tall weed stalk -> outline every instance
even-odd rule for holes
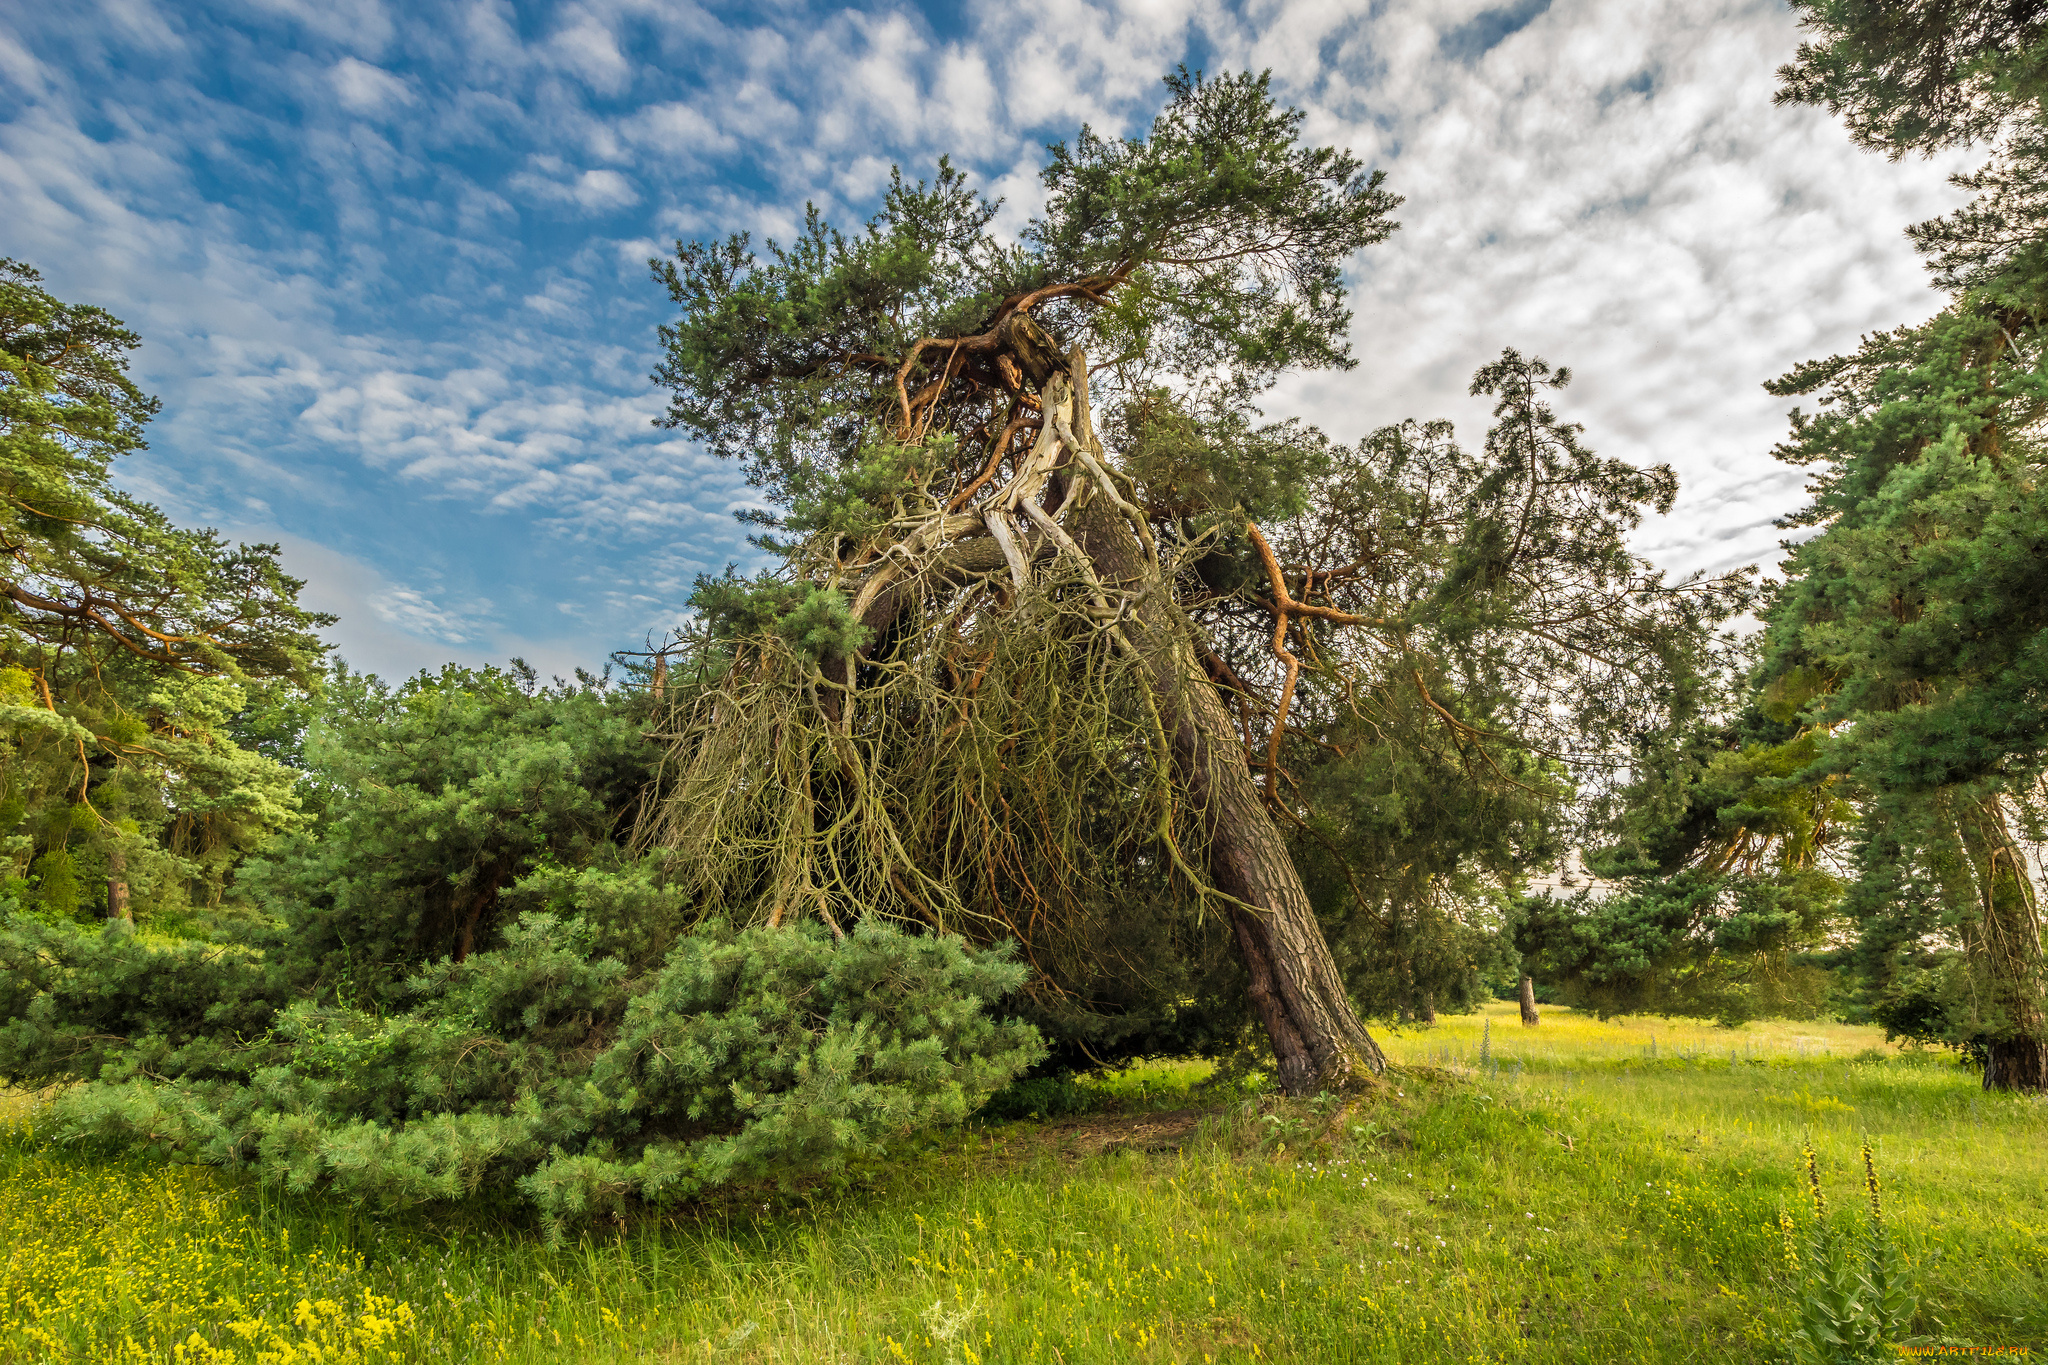
[[[1791,1215],[1780,1212],[1788,1264],[1799,1285],[1798,1321],[1785,1343],[1795,1365],[1860,1365],[1864,1362],[1892,1361],[1919,1305],[1884,1223],[1879,1181],[1868,1137],[1861,1146],[1870,1221],[1860,1237],[1829,1223],[1815,1155],[1810,1141],[1803,1148],[1805,1172],[1816,1218],[1806,1256],[1799,1254]]]

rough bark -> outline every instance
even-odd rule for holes
[[[1100,495],[1072,513],[1072,535],[1105,585],[1119,585],[1135,599],[1123,629],[1147,667],[1180,778],[1198,810],[1208,847],[1209,875],[1217,888],[1239,903],[1228,906],[1232,930],[1250,979],[1250,998],[1273,1044],[1282,1089],[1294,1096],[1343,1085],[1360,1071],[1383,1073],[1386,1060],[1355,1012],[1285,843],[1249,772],[1239,731],[1203,669],[1166,589],[1127,521]]]
[[[2048,1092],[2048,1044],[2034,1037],[1993,1040],[1987,1047],[1982,1082],[1984,1089],[2036,1093]]]
[[[1533,991],[1533,981],[1530,975],[1525,972],[1520,975],[1519,992],[1520,1017],[1523,1025],[1533,1027],[1541,1021]]]
[[[454,962],[462,962],[469,956],[474,947],[475,936],[487,909],[493,905],[504,882],[509,875],[509,869],[504,864],[495,864],[487,878],[478,872],[479,885],[468,898],[468,905],[459,927],[459,935],[453,955]]]
[[[125,880],[125,855],[118,849],[110,849],[108,861],[107,898],[107,919],[114,921],[130,921],[132,917],[129,904],[130,896],[129,886]]]
[[[1437,1022],[1437,1015],[1434,1005],[1433,992],[1425,991],[1420,996],[1418,1014],[1421,1023],[1426,1027],[1434,1027]]]
[[[2043,1011],[2044,965],[2040,918],[2023,857],[1996,799],[1968,803],[1959,813],[1959,835],[1969,863],[1980,920],[1965,936],[1966,949],[1980,961],[1989,987],[1984,1003],[1998,1030],[1985,1044],[1984,1089],[2048,1093],[2048,1011]]]

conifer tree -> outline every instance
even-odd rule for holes
[[[262,750],[261,733],[291,720],[327,649],[313,632],[332,620],[298,605],[299,582],[282,573],[275,545],[228,546],[214,532],[183,529],[113,484],[114,461],[142,447],[145,425],[158,408],[127,375],[127,354],[140,340],[105,310],[58,300],[43,289],[33,267],[0,258],[0,736],[0,837],[14,866],[13,895],[59,919],[102,907],[121,918],[131,882],[144,910],[217,901],[231,865],[296,820],[295,774]]]
[[[1517,908],[1513,933],[1519,951],[1565,1003],[1610,1014],[1647,1013],[1714,1018],[1730,1026],[1755,1017],[1814,1017],[1833,1004],[1831,979],[1816,961],[1840,935],[1845,847],[1852,842],[1858,813],[1840,776],[1813,772],[1823,737],[1798,717],[1817,689],[1815,678],[1796,674],[1759,692],[1749,687],[1757,656],[1753,639],[1734,655],[1698,725],[1661,753],[1646,753],[1621,793],[1619,818],[1582,851],[1584,866],[1599,881],[1564,893],[1554,890],[1528,897]]]
[[[1298,1093],[1382,1068],[1293,854],[1314,839],[1307,776],[1320,752],[1362,763],[1368,736],[1424,737],[1460,773],[1590,801],[1582,757],[1655,740],[1691,703],[1705,641],[1738,585],[1664,582],[1621,543],[1643,508],[1668,509],[1675,480],[1592,455],[1545,401],[1569,376],[1509,351],[1474,383],[1500,404],[1484,453],[1468,458],[1441,425],[1390,428],[1352,451],[1299,424],[1261,422],[1256,397],[1290,368],[1349,368],[1342,272],[1352,253],[1387,236],[1396,199],[1348,153],[1300,143],[1301,114],[1275,105],[1265,77],[1179,75],[1146,138],[1080,137],[1049,149],[1045,210],[1011,243],[991,233],[994,210],[947,161],[932,181],[894,179],[879,215],[850,234],[810,213],[796,243],[685,242],[655,269],[679,307],[656,379],[673,394],[667,421],[743,464],[763,494],[761,543],[783,562],[763,578],[704,580],[688,659],[704,687],[671,721],[667,798],[641,833],[708,902],[747,907],[771,924],[813,916],[835,929],[875,912],[1020,943],[1051,993],[1074,996],[1061,971],[1134,917],[1183,904],[1226,926],[1285,1089]],[[1340,851],[1322,877],[1326,914],[1380,917],[1418,897],[1366,884]]]
[[[1842,115],[1860,144],[1895,155],[1987,141],[1991,162],[1957,182],[1978,196],[1961,210],[1910,230],[1951,303],[1929,322],[1867,337],[1857,352],[1803,365],[1770,386],[1774,393],[1818,397],[1818,412],[1795,411],[1781,458],[1814,469],[1810,503],[1782,524],[1819,532],[1794,548],[1770,614],[1765,679],[1817,678],[1822,685],[1805,718],[1826,737],[1815,771],[1845,774],[1859,787],[1866,817],[1849,904],[1865,925],[1860,954],[1878,1015],[1899,1032],[1959,1044],[1983,1059],[1986,1087],[2048,1090],[2048,968],[2025,840],[2042,820],[2048,729],[2040,703],[2048,660],[2048,575],[2044,575],[2043,420],[2048,414],[2042,347],[2048,343],[2048,109],[2048,12],[2038,5],[1926,0],[1907,5],[1814,0],[1797,5],[1815,36],[1784,71],[1780,100],[1823,103]]]

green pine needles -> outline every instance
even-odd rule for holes
[[[1779,458],[1810,470],[1809,503],[1779,524],[1816,530],[1786,557],[1784,583],[1767,606],[1761,684],[1808,694],[1797,714],[1822,742],[1799,780],[1840,778],[1864,817],[1844,906],[1862,929],[1855,956],[1869,1011],[1893,1033],[1955,1046],[1982,1062],[1987,1089],[2048,1091],[2048,966],[2027,849],[2047,812],[2048,732],[2039,698],[2048,675],[2048,582],[2042,473],[2048,462],[2048,201],[2048,20],[2039,6],[1939,0],[1905,6],[1868,0],[1796,0],[1811,39],[1782,73],[1781,101],[1826,104],[1861,144],[1894,156],[1983,142],[1991,160],[1955,182],[1975,195],[1960,209],[1909,229],[1949,304],[1925,323],[1869,334],[1855,352],[1807,362],[1767,387],[1775,394],[1814,399],[1813,410],[1796,410]]]
[[[237,886],[255,902],[211,924],[212,940],[107,931],[21,914],[0,918],[0,1083],[75,1082],[52,1105],[50,1131],[60,1142],[136,1145],[174,1158],[248,1169],[291,1190],[323,1189],[387,1208],[515,1190],[556,1231],[634,1203],[660,1206],[732,1180],[810,1176],[913,1127],[961,1120],[1045,1053],[1035,1028],[996,1015],[1027,975],[1008,953],[860,918],[835,935],[819,924],[741,927],[620,846],[659,752],[644,738],[650,698],[597,679],[543,688],[529,671],[451,669],[395,688],[337,672],[304,758],[318,826],[242,869]]]
[[[142,1036],[107,1057],[94,1080],[61,1093],[49,1114],[59,1141],[140,1144],[183,1159],[250,1168],[291,1190],[326,1189],[387,1208],[458,1199],[488,1187],[515,1186],[555,1231],[636,1202],[664,1205],[734,1179],[788,1178],[829,1170],[898,1131],[959,1120],[1044,1053],[1034,1029],[993,1019],[987,1007],[1022,984],[1024,970],[1000,953],[971,953],[957,938],[913,935],[867,920],[836,944],[819,926],[736,930],[716,921],[680,938],[660,963],[641,973],[601,948],[602,934],[587,918],[534,913],[509,926],[500,949],[424,966],[407,984],[404,1010],[381,1014],[301,998],[241,1038]],[[71,956],[70,973],[124,982],[139,993],[198,995],[224,975],[233,1012],[256,1024],[247,978],[264,970],[257,957],[146,949],[130,937],[62,940],[53,933],[41,946]]]

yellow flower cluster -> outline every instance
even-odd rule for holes
[[[241,1365],[250,1358],[244,1349],[253,1349],[255,1365],[375,1365],[402,1360],[417,1325],[411,1305],[368,1293],[361,1295],[354,1311],[332,1299],[298,1300],[287,1323],[277,1324],[262,1318],[229,1320],[223,1327],[228,1345],[214,1345],[195,1331],[173,1348],[173,1360],[192,1365]]]
[[[204,1167],[81,1163],[47,1149],[28,1155],[6,1175],[0,1217],[0,1361],[190,1362],[194,1365],[383,1365],[410,1357],[419,1334],[413,1306],[359,1288],[360,1258],[333,1258],[314,1248],[294,1257],[286,1231],[267,1234],[247,1212],[229,1179]]]

